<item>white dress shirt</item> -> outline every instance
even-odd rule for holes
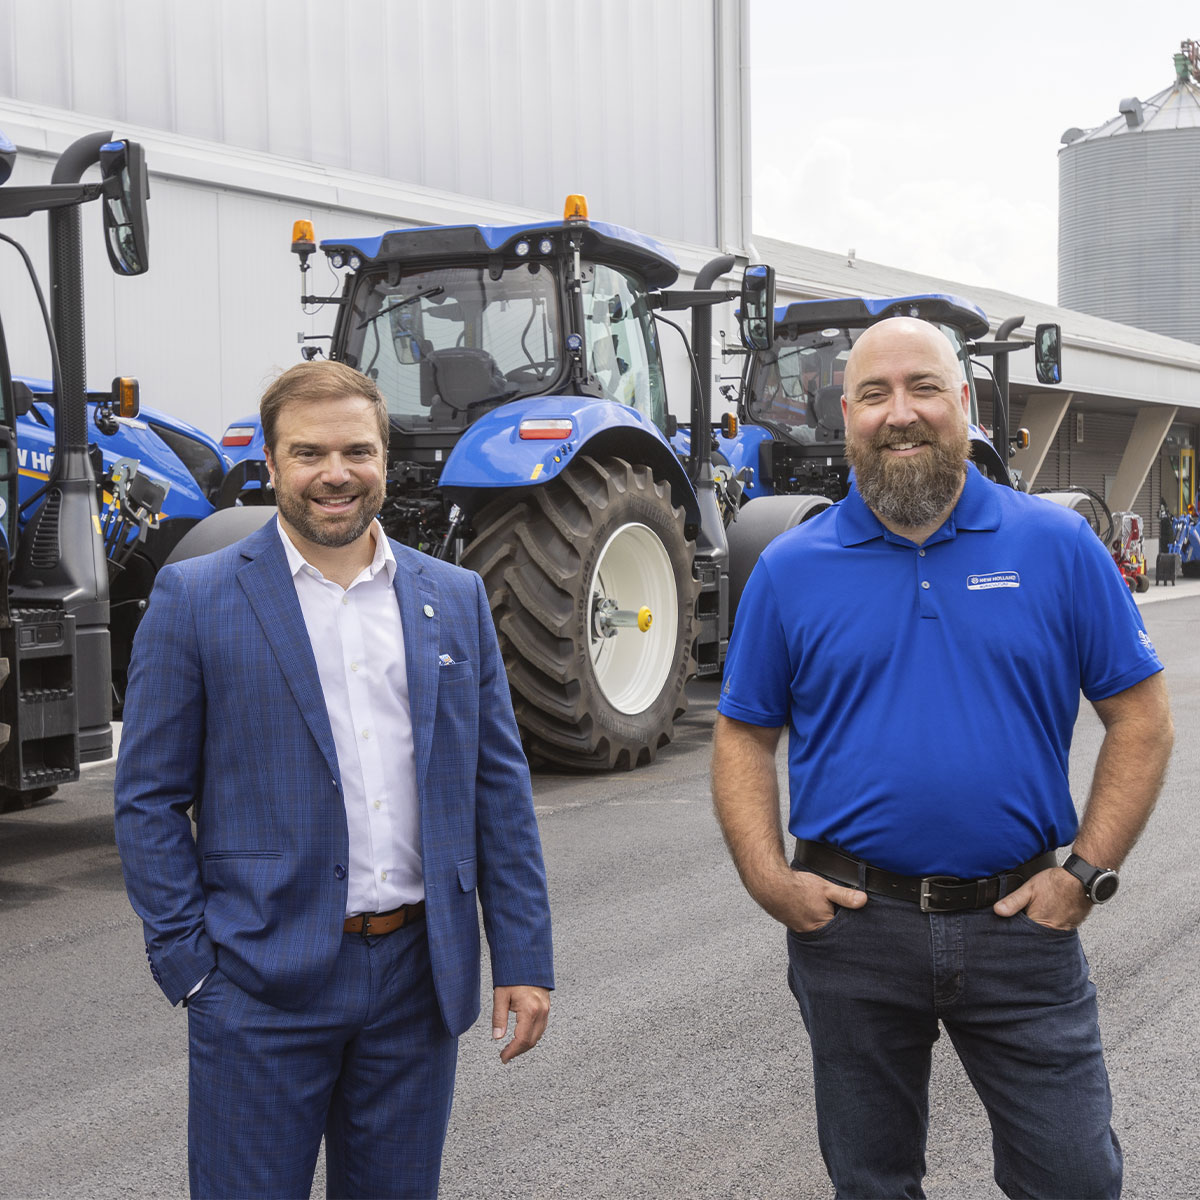
[[[373,560],[344,590],[305,560],[282,528],[278,526],[314,654],[334,740],[349,832],[347,916],[365,912],[383,912],[421,899],[424,894],[413,734],[401,616],[393,584],[397,563],[378,520],[371,527],[375,549]]]

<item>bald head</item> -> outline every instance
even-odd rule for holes
[[[847,400],[852,401],[859,397],[866,384],[874,380],[880,363],[901,356],[913,361],[923,362],[949,386],[955,386],[963,382],[962,368],[949,339],[935,326],[926,321],[909,317],[893,317],[877,323],[864,331],[852,347],[844,373],[844,393]]]

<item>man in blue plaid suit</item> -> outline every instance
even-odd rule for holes
[[[385,402],[372,381],[342,364],[314,361],[287,370],[265,392],[260,410],[279,514],[250,537],[221,551],[163,568],[134,644],[116,784],[116,832],[131,903],[143,920],[150,970],[169,1000],[189,1007],[189,1178],[195,1196],[308,1196],[323,1134],[329,1196],[435,1196],[452,1095],[458,1038],[481,1009],[477,895],[492,957],[494,1038],[516,1030],[499,1055],[504,1063],[535,1045],[546,1026],[552,977],[549,907],[531,791],[485,592],[478,576],[389,541],[375,518],[383,503],[388,420]]]

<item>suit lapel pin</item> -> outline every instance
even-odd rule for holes
[[[432,618],[434,615],[434,610],[431,604],[425,604],[422,611],[427,618]]]

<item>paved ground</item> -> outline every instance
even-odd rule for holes
[[[559,984],[549,1033],[539,1050],[503,1068],[484,1026],[464,1037],[442,1191],[446,1198],[817,1197],[829,1195],[816,1146],[806,1040],[784,981],[782,936],[743,894],[712,819],[707,790],[708,745],[716,688],[696,685],[676,743],[650,769],[599,779],[539,776],[535,787],[555,913]],[[126,904],[112,835],[110,766],[103,765],[38,809],[0,820],[0,1197],[156,1197],[186,1195],[185,1014],[167,1006],[148,976],[138,923]],[[1200,726],[1200,581],[1139,596],[1148,627],[1167,663],[1180,738],[1168,786],[1151,826],[1126,868],[1121,898],[1084,928],[1099,993],[1121,1136],[1128,1152],[1126,1200],[1166,1200],[1198,1194],[1200,1081],[1195,1048],[1200,1006],[1193,980],[1200,955],[1200,842],[1193,799],[1200,757],[1192,731]],[[950,1051],[941,1043],[935,1064],[927,1191],[932,1200],[996,1197],[983,1112]],[[1085,706],[1077,732],[1073,771],[1076,794],[1084,794],[1101,727]]]

